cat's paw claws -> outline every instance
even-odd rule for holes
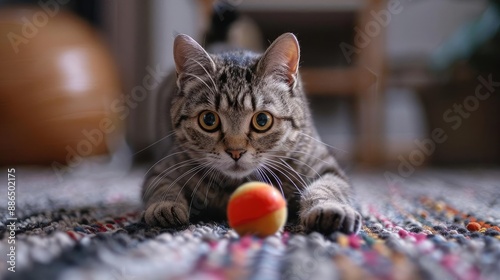
[[[170,201],[162,201],[151,204],[144,213],[144,218],[146,223],[151,226],[174,227],[185,225],[187,225],[189,221],[189,217],[187,208],[184,204],[176,202]]]
[[[326,204],[322,205],[317,205],[301,214],[301,221],[302,225],[307,232],[316,231],[325,234],[330,234],[336,231],[339,231],[348,234],[356,233],[360,230],[362,217],[353,207],[343,204]]]

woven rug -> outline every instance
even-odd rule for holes
[[[364,221],[362,231],[356,235],[334,234],[326,236],[315,233],[303,234],[298,227],[287,226],[283,232],[264,239],[249,236],[239,237],[224,224],[195,224],[182,228],[170,229],[149,227],[140,221],[140,186],[145,169],[137,168],[123,174],[85,175],[59,178],[50,170],[25,168],[17,171],[17,199],[15,239],[16,268],[14,273],[8,270],[9,238],[10,234],[7,207],[1,207],[0,232],[0,275],[6,279],[431,279],[500,279],[500,174],[498,170],[465,171],[437,170],[422,171],[402,180],[387,180],[383,171],[369,174],[355,173],[351,175]],[[0,203],[7,206],[7,198],[2,194]]]

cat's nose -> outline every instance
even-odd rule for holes
[[[242,149],[228,149],[224,151],[232,157],[235,161],[238,161],[245,152],[246,154],[246,150]]]

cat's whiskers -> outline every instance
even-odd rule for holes
[[[298,178],[300,183],[302,186],[302,188],[298,189],[299,193],[302,194],[301,190],[302,190],[306,189],[309,185],[310,184],[310,180],[305,181],[304,177],[307,178],[311,178],[306,176],[305,176],[298,172],[292,167],[287,163],[281,159],[279,160],[282,162],[277,162],[277,168],[280,170],[286,171],[291,176]]]
[[[158,184],[158,182],[162,180],[167,174],[168,176],[169,171],[175,171],[177,167],[181,168],[181,167],[190,165],[195,160],[188,160],[187,162],[185,161],[179,162],[174,164],[161,172],[157,175],[156,175],[154,180],[148,184],[143,194],[143,198],[147,195],[148,195],[151,190],[155,189]],[[147,173],[143,176],[147,176],[147,175],[152,168],[145,172]],[[155,165],[159,163],[161,160],[155,164]]]
[[[175,135],[175,131],[173,130],[170,132],[165,136],[151,144],[144,148],[138,151],[131,156],[135,156],[140,153],[148,149],[162,141],[163,141],[168,138],[172,136],[173,135]]]
[[[295,188],[301,195],[302,193],[302,192],[300,188],[297,185],[294,180],[291,179],[285,172],[273,163],[266,159],[266,165],[268,165],[268,168],[274,168],[274,170],[285,177]]]
[[[255,176],[256,180],[258,181],[265,182],[265,180],[261,174],[261,172],[260,167],[257,167],[251,175]],[[252,181],[253,177],[252,179],[249,175],[246,179],[249,181]]]
[[[316,177],[312,176],[299,172],[292,167],[289,163],[285,161],[282,157],[284,157],[285,156],[280,156],[276,155],[268,154],[268,158],[269,157],[277,158],[278,159],[290,169],[301,178],[308,178],[312,179]],[[294,159],[292,158],[291,158],[289,159]]]
[[[203,167],[205,168],[205,171],[195,186],[191,195],[191,197],[194,197],[196,190],[201,184],[208,174],[216,168],[216,167],[211,164],[209,163],[211,162],[206,162]]]
[[[204,163],[199,163],[197,166],[190,169],[185,172],[174,180],[167,188],[168,189],[172,187],[174,185],[180,180],[190,174],[194,172],[194,174],[190,177],[187,180],[182,186],[179,191],[175,199],[174,198],[175,203],[178,200],[179,196],[183,191],[184,188],[191,179],[197,174],[201,171],[207,168],[207,167],[211,165],[208,162]]]
[[[265,182],[264,178],[263,178],[259,172],[259,167],[257,167],[251,174],[244,178],[248,181],[256,181]]]
[[[187,146],[185,143],[176,143],[174,148],[171,149],[170,152],[174,152],[175,150],[184,149],[179,152],[169,154],[163,157],[154,164],[148,171],[150,171],[156,164],[173,155],[181,153],[186,153],[190,152],[197,153],[202,153],[204,152],[194,150],[188,147]]]
[[[196,193],[201,184],[208,174],[215,170],[216,166],[212,166],[205,170],[205,171],[201,177],[198,181],[193,190],[191,195],[191,199],[188,211],[189,215],[191,213],[192,205],[193,202],[195,198]],[[208,196],[208,193],[207,194]],[[206,207],[206,204],[205,205]]]
[[[220,172],[218,168],[215,168],[211,175],[208,183],[208,187],[206,193],[205,199],[204,201],[205,205],[207,205],[208,195],[210,189],[213,183],[219,181],[219,177],[222,173]]]
[[[178,154],[184,153],[187,151],[183,150],[182,151],[176,152],[168,155],[162,158],[156,162],[146,171],[144,177],[143,175],[143,180],[151,170],[158,164],[163,161],[172,156],[174,156]],[[179,148],[181,147],[176,147]]]
[[[194,197],[196,191],[203,181],[208,175],[211,172],[215,170],[215,166],[211,166],[208,162],[207,164],[207,168],[208,166],[209,168],[205,170],[205,171],[201,177],[196,184],[194,188],[192,194],[191,192],[191,197]]]
[[[262,175],[263,179],[263,181],[267,183],[272,185],[272,181],[269,177],[265,171],[267,170],[263,168],[263,167],[262,165],[259,169]]]
[[[282,183],[280,179],[272,170],[272,169],[265,164],[263,164],[262,167],[263,169],[268,171],[271,175],[273,177],[274,177],[280,189],[283,196],[284,198],[285,196],[285,194],[283,188]]]
[[[199,159],[189,159],[174,164],[171,166],[167,168],[157,175],[156,178],[157,180],[155,180],[151,183],[155,184],[158,180],[161,180],[166,176],[163,175],[167,175],[173,171],[174,171],[180,168],[191,165],[198,164]]]
[[[179,168],[183,168],[189,166],[198,164],[199,159],[190,159],[175,164],[166,169],[156,176],[154,180],[148,185],[146,190],[144,191],[143,198],[148,196],[150,193],[155,191],[158,186],[164,186],[160,184],[162,180],[172,172],[179,169]]]
[[[300,131],[298,131],[299,134],[309,138],[323,145],[332,149],[346,153],[348,153],[347,151],[333,146],[326,143],[312,136]]]
[[[282,159],[278,159],[281,161],[277,161],[270,159],[266,159],[267,163],[272,163],[275,168],[279,169],[284,172],[286,171],[287,173],[295,179],[298,179],[302,185],[303,188],[306,188],[308,184],[307,183],[303,178],[300,173],[299,173],[292,167]]]
[[[290,159],[296,159],[288,156],[294,153],[303,154],[311,157],[312,158],[322,162],[326,164],[332,164],[316,156],[314,156],[307,152],[296,150],[285,151],[279,150],[269,150],[265,153],[273,155],[272,153],[279,153],[274,155],[274,156],[278,155],[282,156],[286,156]]]
[[[264,163],[263,163],[258,167],[263,177],[263,179],[262,181],[267,183],[273,186],[274,186],[274,184],[270,177],[269,177],[267,173],[269,172],[268,167],[267,169]],[[278,180],[275,176],[276,184],[278,181]]]
[[[311,170],[320,178],[322,177],[316,170],[305,162],[301,160],[294,158],[286,156],[273,155],[269,155],[271,156],[283,159],[291,160],[296,161],[302,164],[307,167]],[[311,156],[311,157],[316,159],[320,160],[322,159],[316,158],[318,157]],[[324,161],[322,161],[325,163],[328,163]],[[309,177],[311,176],[307,176],[305,177]]]

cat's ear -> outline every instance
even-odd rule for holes
[[[271,44],[262,57],[257,66],[257,73],[261,75],[277,75],[283,77],[293,88],[295,85],[297,80],[298,66],[299,68],[300,50],[296,36],[291,33],[285,33],[279,37]]]
[[[207,52],[193,39],[189,36],[184,34],[180,34],[175,37],[173,51],[176,70],[179,79],[183,73],[189,77],[208,75],[212,74],[215,69],[215,64]]]

